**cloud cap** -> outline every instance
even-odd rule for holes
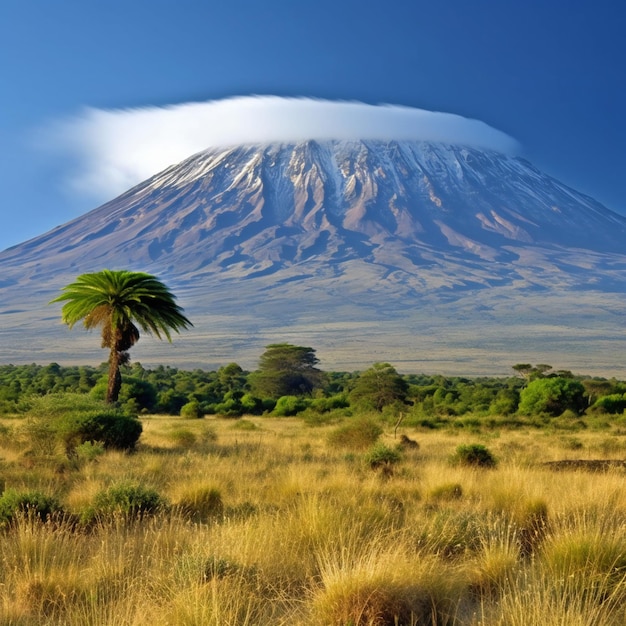
[[[87,108],[80,115],[58,122],[47,130],[46,144],[71,156],[76,166],[68,178],[71,191],[90,195],[103,201],[110,199],[169,166],[205,149],[242,144],[286,143],[307,140],[344,140],[367,139],[390,140],[418,140],[471,146],[511,154],[518,152],[519,146],[516,140],[480,121],[452,114],[393,105],[370,105],[365,103],[270,96],[250,96],[195,103],[187,103],[162,107],[110,110]]]

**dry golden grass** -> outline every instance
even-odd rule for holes
[[[559,459],[620,458],[624,437],[609,430],[584,432],[564,436],[559,431],[405,431],[421,445],[386,472],[372,470],[365,461],[365,453],[329,445],[329,434],[337,425],[310,428],[297,418],[248,417],[244,429],[234,420],[185,420],[153,416],[144,419],[144,433],[136,454],[110,452],[75,465],[58,455],[38,456],[5,443],[0,447],[1,479],[7,488],[36,489],[59,498],[69,516],[43,523],[25,516],[0,533],[0,623],[17,625],[214,626],[414,626],[421,624],[456,626],[621,625],[626,617],[626,498],[623,469],[594,474],[581,471],[554,472],[541,463]],[[102,489],[127,481],[157,490],[171,507],[155,516],[135,521],[110,516],[86,527],[75,522]],[[499,460],[496,469],[471,469],[450,465],[449,459],[459,444],[485,444]],[[391,448],[397,443],[389,427],[381,439]]]

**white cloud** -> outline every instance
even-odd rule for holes
[[[515,153],[519,146],[514,139],[482,122],[447,113],[433,112],[401,106],[383,105],[376,106],[355,102],[342,102],[268,96],[250,96],[198,103],[190,103],[161,107],[115,110],[86,109],[79,115],[56,123],[46,131],[45,144],[70,156],[75,167],[68,177],[71,189],[101,201],[110,199],[171,165],[207,148],[245,143],[286,142],[311,139],[395,139],[436,141],[480,147],[507,153]]]

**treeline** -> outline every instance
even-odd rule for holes
[[[377,363],[363,372],[324,372],[317,368],[318,362],[313,349],[289,344],[271,344],[261,357],[257,371],[247,372],[234,362],[215,371],[187,370],[166,366],[147,369],[137,362],[125,368],[118,406],[130,414],[155,413],[196,417],[213,414],[229,417],[252,414],[294,415],[298,414],[317,415],[338,411],[348,414],[356,410],[371,410],[396,415],[402,412],[427,425],[432,418],[452,418],[470,415],[489,416],[579,416],[585,413],[622,414],[626,408],[626,382],[575,376],[570,371],[554,370],[548,365],[516,364],[510,377],[448,377],[440,375],[401,375],[389,363]],[[63,366],[53,363],[48,365],[0,366],[0,413],[9,414],[27,411],[33,398],[62,392],[83,393],[100,400],[105,399],[107,382],[107,363],[98,367],[82,366]]]

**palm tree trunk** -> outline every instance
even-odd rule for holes
[[[116,347],[112,347],[110,353],[109,362],[108,383],[107,388],[106,403],[111,404],[117,402],[122,383],[120,369],[120,360],[121,354],[117,351]]]

